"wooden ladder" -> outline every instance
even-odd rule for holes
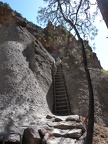
[[[67,115],[71,114],[70,103],[69,104],[69,99],[66,86],[65,80],[63,72],[62,64],[58,64],[60,65],[57,65],[56,71],[53,67],[53,97],[54,103],[53,108],[54,114],[59,115]]]

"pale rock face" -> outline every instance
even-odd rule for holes
[[[51,72],[52,64],[55,61],[43,47],[39,41],[37,41],[35,37],[37,34],[42,32],[41,28],[37,29],[37,28],[34,24],[26,23],[23,19],[19,19],[19,24],[25,27],[19,26],[16,22],[6,23],[4,26],[0,25],[0,141],[2,137],[5,133],[9,139],[13,141],[19,141],[20,139],[19,134],[25,134],[25,143],[28,144],[34,143],[38,143],[42,142],[42,137],[43,137],[43,143],[46,141],[47,144],[60,144],[58,143],[67,144],[83,144],[86,136],[86,130],[83,124],[79,119],[79,115],[74,115],[59,117],[52,116],[50,115],[45,118],[46,114],[51,114],[53,102],[52,93],[52,81]],[[70,99],[71,108],[73,113],[76,114],[82,115],[86,117],[88,112],[88,94],[87,83],[84,71],[82,67],[78,66],[73,66],[72,69],[64,70],[68,92]],[[94,69],[96,68],[90,70],[92,80],[94,88],[95,98],[95,118],[96,122],[108,124],[108,105],[108,87],[107,89],[108,81],[108,76],[104,74],[98,69]],[[96,66],[93,63],[93,67],[100,66],[96,57],[91,57]],[[40,129],[43,133],[45,135],[41,137],[40,138],[39,131]],[[8,133],[12,134],[11,137],[8,137]],[[71,66],[74,61],[70,61]]]
[[[35,123],[37,116],[43,116],[49,113],[50,115],[51,111],[49,108],[53,107],[51,106],[52,101],[52,91],[51,87],[52,79],[51,72],[52,64],[54,60],[38,41],[35,41],[35,39],[26,29],[21,27],[14,23],[8,24],[7,22],[7,24],[1,27],[0,30],[0,118],[1,116],[0,123],[0,132],[7,132],[11,131],[15,132],[19,131],[20,132],[22,126],[29,125],[32,123]]]
[[[85,117],[89,116],[88,115],[88,111],[89,95],[87,81],[84,69],[82,65],[80,64],[75,65],[72,62],[68,69],[64,67],[64,74],[66,82],[68,93],[70,100],[71,109],[72,113],[84,116]],[[108,118],[107,120],[108,114],[108,87],[107,89],[108,83],[108,75],[103,73],[100,69],[96,68],[89,68],[90,74],[91,75],[91,79],[93,87],[94,94],[95,112],[95,122],[99,124],[103,124],[108,125]],[[71,62],[71,60],[69,61]]]

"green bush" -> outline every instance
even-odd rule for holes
[[[108,75],[108,70],[101,69],[102,72]]]
[[[4,3],[5,8],[8,10],[10,10],[11,9],[8,3]]]

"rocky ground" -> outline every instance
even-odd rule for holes
[[[94,127],[94,131],[93,144],[108,144],[108,127],[107,127],[100,125],[99,125],[95,123]]]
[[[37,119],[35,125],[33,125],[30,127],[26,129],[25,129],[23,138],[23,142],[26,143],[32,144],[31,142],[35,141],[36,144],[40,144],[40,140],[39,142],[40,136],[42,141],[42,142],[48,144],[71,144],[69,143],[76,144],[82,144],[84,143],[84,139],[86,135],[86,130],[83,124],[79,119],[79,117],[78,115],[62,116],[63,117],[59,116],[59,117],[47,115],[46,117],[40,118]]]

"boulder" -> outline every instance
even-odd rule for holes
[[[15,16],[16,21],[20,26],[25,27],[26,27],[27,23],[25,19],[21,18],[22,17]]]
[[[39,135],[38,131],[37,131],[32,128],[26,128],[24,131],[23,135],[22,144],[41,144],[41,139]]]
[[[52,134],[56,137],[63,137],[75,139],[79,139],[80,138],[82,134],[82,130],[80,129],[64,130],[58,129],[54,129],[52,132]]]

